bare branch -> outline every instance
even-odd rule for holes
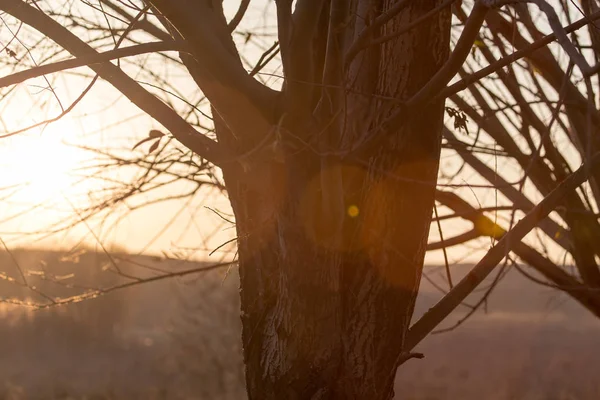
[[[449,81],[453,78],[463,65],[471,50],[489,9],[482,0],[477,0],[475,5],[466,23],[462,33],[449,59],[430,81],[418,92],[405,103],[408,108],[430,100],[441,90],[446,86]]]
[[[112,84],[135,104],[162,124],[180,141],[201,156],[218,164],[219,160],[223,159],[223,154],[218,144],[202,135],[194,129],[173,110],[141,86],[117,67],[109,63],[90,65],[98,75]],[[6,0],[0,4],[0,9],[29,25],[51,38],[76,57],[95,55],[96,51],[67,29],[34,7],[20,0]]]
[[[156,42],[146,43],[89,55],[39,66],[20,71],[0,78],[0,87],[4,87],[20,83],[26,80],[37,77],[66,70],[94,64],[99,64],[116,59],[150,53],[165,51],[185,51],[186,47],[183,43],[172,41],[167,42]]]
[[[582,184],[588,178],[590,170],[597,170],[600,166],[600,154],[596,154],[590,161],[582,166],[559,185],[507,233],[500,240],[462,280],[441,300],[418,320],[410,329],[403,350],[410,351],[445,318],[480,284],[495,267],[522,239],[526,235],[559,204],[562,198]]]
[[[233,32],[237,27],[243,18],[249,6],[250,2],[250,0],[241,0],[238,10],[235,15],[232,19],[228,24],[228,28],[230,32]]]
[[[553,33],[546,36],[542,39],[538,40],[515,52],[510,55],[499,60],[495,63],[490,65],[447,87],[439,93],[438,98],[446,98],[463,90],[470,85],[520,59],[528,56],[537,50],[546,46],[557,39],[556,34]],[[566,33],[570,33],[582,28],[596,20],[600,19],[600,10],[569,25],[563,29]]]

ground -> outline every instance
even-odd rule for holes
[[[5,307],[0,312],[4,321],[0,326],[0,399],[218,399],[244,399],[236,270],[227,275],[223,270],[187,278],[158,282],[115,293],[78,305],[32,313]],[[397,398],[411,400],[481,399],[500,400],[588,400],[600,398],[600,383],[595,376],[600,367],[600,322],[565,296],[527,281],[516,271],[511,271],[490,300],[487,314],[480,312],[465,324],[454,331],[429,337],[416,349],[427,356],[422,360],[410,360],[397,374]],[[111,280],[91,273],[107,265],[94,254],[82,254],[77,259],[63,261],[60,268],[72,268],[87,279]],[[43,259],[50,269],[61,258],[54,253],[19,252],[22,268],[35,269]],[[425,281],[417,305],[417,316],[434,303],[440,293]],[[178,261],[136,257],[136,262],[166,269],[191,267]],[[426,267],[427,273],[437,275],[438,267]],[[8,265],[8,260],[0,256],[1,265]],[[452,317],[457,318],[467,309],[463,308]],[[466,267],[458,266],[457,275]],[[122,267],[129,265],[121,259]]]

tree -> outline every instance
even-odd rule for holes
[[[187,168],[210,171],[209,163],[220,168],[235,217],[241,288],[244,357],[249,398],[392,398],[395,369],[409,358],[420,356],[410,350],[446,316],[512,251],[554,286],[565,291],[598,316],[600,308],[597,287],[598,230],[596,177],[597,169],[595,118],[591,57],[575,39],[569,39],[553,7],[544,1],[531,1],[543,13],[553,33],[545,38],[533,23],[533,8],[520,1],[477,0],[474,4],[437,0],[276,1],[277,41],[250,70],[232,36],[251,3],[245,0],[228,21],[221,1],[171,1],[129,2],[102,0],[95,12],[121,22],[122,29],[88,16],[19,0],[4,0],[0,9],[55,43],[76,58],[3,77],[3,87],[31,77],[85,65],[109,83],[160,124],[198,159]],[[448,271],[449,294],[410,328],[435,200],[473,223],[473,229],[444,241],[440,222],[449,216],[436,217],[441,240],[428,246],[442,249],[484,236],[498,240],[468,276],[454,286]],[[186,117],[140,85],[111,59],[167,50],[178,51],[181,64],[210,104],[216,141],[200,133]],[[453,149],[468,166],[508,199],[509,206],[474,207],[464,199],[465,193],[436,190],[442,144]],[[483,160],[481,154],[512,158],[525,175],[514,185]],[[551,241],[572,254],[578,273],[570,273],[539,251]],[[279,87],[265,84],[253,77],[279,52],[284,75]],[[561,155],[550,132],[555,123],[575,144],[574,156]],[[148,171],[187,175],[169,170],[173,164],[185,164],[185,154],[177,159],[171,156],[146,164]],[[485,213],[508,211],[510,228],[518,210],[527,215],[508,232]],[[585,17],[567,28],[572,33],[596,20],[595,3],[582,1]],[[478,128],[475,137],[467,143],[442,124],[445,111],[459,132]],[[520,240],[537,225],[548,237],[536,248]],[[87,210],[89,216],[136,193],[135,188]],[[86,32],[99,32],[88,44],[64,26]],[[114,49],[100,53],[90,45],[96,39],[104,45],[114,39]],[[458,40],[451,41],[452,6],[458,23]],[[146,34],[128,39],[135,45],[117,48],[136,29]],[[561,3],[566,18],[572,16],[575,8]],[[590,27],[591,49],[595,49],[596,32]],[[454,186],[441,169],[442,185]],[[159,140],[163,134],[152,130],[148,139]],[[561,48],[543,48],[557,38]],[[591,175],[589,187],[574,191]],[[9,59],[17,59],[13,49],[5,47]],[[586,165],[573,172],[572,165],[584,160]],[[500,79],[480,81],[494,72]],[[560,60],[562,53],[569,56],[566,67]],[[559,205],[557,216],[545,218]],[[448,85],[457,73],[461,80]],[[161,40],[150,43],[147,34]],[[583,83],[574,74],[576,65]],[[550,123],[543,121],[550,110]],[[557,102],[548,93],[560,95]],[[534,187],[524,188],[528,179]]]

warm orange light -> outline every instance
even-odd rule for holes
[[[78,168],[88,155],[82,150],[66,144],[75,134],[77,128],[70,120],[63,119],[48,125],[43,129],[23,133],[3,140],[0,144],[0,151],[3,155],[2,167],[7,170],[0,179],[0,186],[19,184],[27,185],[26,189],[19,193],[19,199],[27,201],[39,201],[68,191],[76,180],[72,174],[72,170]]]

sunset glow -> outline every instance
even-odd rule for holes
[[[77,129],[69,119],[63,119],[56,122],[49,124],[44,128],[8,139],[1,144],[0,151],[5,154],[2,166],[5,171],[0,179],[1,185],[5,186],[22,183],[28,187],[19,194],[19,200],[28,202],[54,196],[58,193],[67,192],[76,180],[71,171],[80,165],[86,158],[85,152],[67,143],[75,134]]]

